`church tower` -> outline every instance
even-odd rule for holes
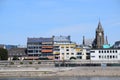
[[[93,43],[93,48],[103,48],[104,42],[104,31],[102,27],[101,22],[99,20],[98,26],[96,30],[96,37]]]

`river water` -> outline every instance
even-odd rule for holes
[[[37,78],[0,78],[0,80],[120,80],[120,77],[50,77],[44,78],[46,77],[42,78],[44,77],[40,78],[41,77]]]

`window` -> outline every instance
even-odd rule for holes
[[[113,56],[113,60],[115,58],[114,54]]]
[[[86,53],[86,55],[90,56],[90,53]]]
[[[103,52],[106,53],[106,51]]]
[[[107,55],[107,59],[109,59],[109,55]]]
[[[114,49],[113,52],[114,54]]]
[[[82,55],[82,53],[77,53],[77,55]]]
[[[103,54],[103,51],[102,52]]]
[[[112,59],[112,56],[110,54],[110,59]]]
[[[95,53],[95,51],[90,51],[91,53]]]
[[[69,55],[69,53],[66,54]]]
[[[98,57],[101,58],[101,56]]]
[[[93,58],[96,56],[91,56]]]
[[[106,60],[106,55],[104,56],[105,58]]]
[[[28,50],[28,53],[33,53],[33,50]]]
[[[77,59],[82,59],[82,56],[77,56]]]
[[[112,53],[111,49],[110,52],[111,53]]]
[[[64,53],[61,54],[64,55]]]
[[[116,57],[117,58],[118,58],[117,54]]]
[[[74,55],[74,53],[71,53],[71,55]]]
[[[102,56],[102,60],[104,57],[105,56]]]
[[[90,56],[86,56],[86,59],[89,60],[90,58]]]
[[[101,53],[101,51],[98,52]]]
[[[66,51],[69,51],[69,49],[66,49]]]
[[[117,49],[115,52],[117,53]]]
[[[106,52],[109,53],[109,51]]]

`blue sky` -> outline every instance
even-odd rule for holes
[[[71,40],[80,44],[82,43],[82,37],[84,34],[85,38],[92,39],[95,37],[95,31],[98,25],[99,20],[100,18],[100,20],[105,32],[105,37],[107,34],[109,43],[112,44],[116,41],[120,40],[120,0],[0,0],[0,44],[14,44],[18,45],[18,44],[22,45],[26,45],[27,39],[27,37],[50,37],[53,35],[60,36],[58,35],[63,35],[68,36],[66,35],[71,35]]]

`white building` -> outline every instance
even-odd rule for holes
[[[106,60],[112,60],[110,61],[120,60],[120,49],[91,49],[90,54],[91,52],[91,60],[97,60],[101,61]]]
[[[75,54],[75,50],[76,44],[72,42],[70,36],[53,36],[53,41],[54,45],[52,46],[54,46],[53,53],[55,57],[56,60],[69,60],[72,56],[73,58]]]
[[[74,43],[70,43],[66,44],[60,44],[60,60],[66,60],[75,59],[76,57],[76,48],[75,50],[76,44]]]

